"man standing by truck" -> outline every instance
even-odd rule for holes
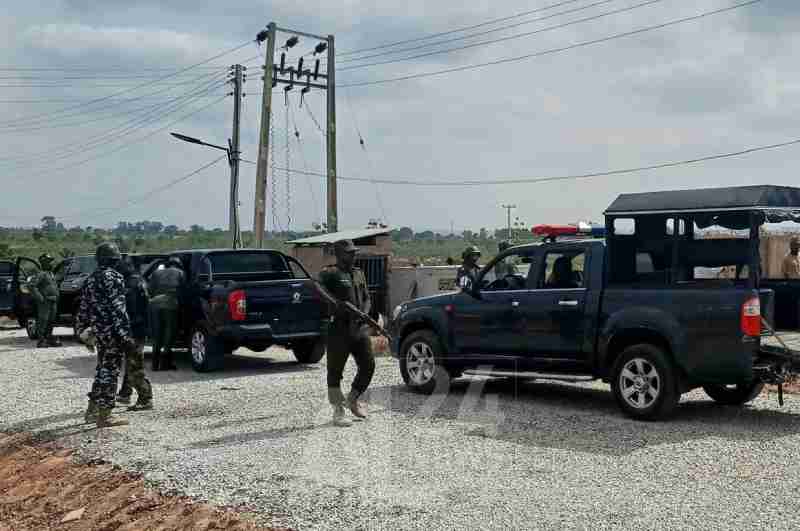
[[[790,252],[783,260],[781,269],[783,277],[787,279],[800,279],[800,238],[793,236],[790,241]]]
[[[126,291],[126,308],[130,321],[132,334],[137,348],[125,354],[125,373],[122,384],[116,400],[120,404],[130,405],[132,392],[135,388],[137,395],[137,403],[129,409],[136,411],[153,409],[152,398],[152,387],[144,372],[144,347],[147,334],[147,311],[148,299],[145,286],[141,277],[132,265],[123,260],[117,269],[124,276]]]
[[[467,290],[472,288],[477,278],[479,271],[478,261],[482,255],[477,246],[469,246],[462,254],[462,263],[457,272],[456,282],[458,289]]]
[[[164,267],[159,267],[151,276],[148,288],[151,297],[150,302],[150,323],[152,331],[153,347],[153,356],[152,367],[153,371],[168,370],[178,370],[174,364],[172,349],[177,330],[179,310],[179,289],[183,285],[185,277],[180,259],[176,256],[172,256]]]
[[[345,405],[357,418],[366,419],[366,408],[357,400],[367,389],[372,379],[375,368],[375,361],[367,326],[346,309],[343,303],[350,303],[366,314],[370,312],[371,301],[365,277],[362,271],[354,266],[355,257],[358,250],[351,240],[339,240],[334,245],[336,264],[328,267],[320,273],[320,282],[327,291],[342,303],[336,307],[328,334],[327,355],[327,370],[328,399],[333,408],[333,423],[337,426],[348,426],[352,423],[345,416]],[[351,352],[357,365],[357,373],[351,385],[351,390],[346,400],[340,388],[344,368]]]
[[[29,288],[35,302],[37,311],[36,331],[38,339],[37,347],[41,348],[57,346],[61,346],[60,342],[53,337],[53,324],[56,318],[59,294],[59,288],[53,273],[52,274],[53,257],[48,254],[44,254],[39,257],[40,272],[35,275],[29,284]]]
[[[129,424],[127,420],[114,418],[111,414],[114,407],[117,390],[117,381],[125,353],[133,351],[136,347],[131,331],[130,323],[126,308],[126,293],[123,276],[115,269],[122,257],[115,243],[106,242],[99,245],[96,251],[96,259],[98,267],[87,279],[83,287],[76,326],[79,336],[88,328],[92,328],[96,341],[99,363],[89,397],[89,402],[85,415],[85,422],[95,422],[98,428]]]

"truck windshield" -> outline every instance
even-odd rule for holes
[[[75,257],[71,262],[67,276],[87,275],[92,273],[97,267],[95,257],[91,256],[81,256],[79,257]]]
[[[230,253],[216,253],[209,255],[212,271],[215,276],[222,275],[263,275],[273,276],[277,274],[286,278],[291,276],[286,260],[278,253],[274,252],[234,252]]]

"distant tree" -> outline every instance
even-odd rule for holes
[[[10,245],[6,243],[0,243],[0,258],[10,258],[12,255]]]
[[[71,227],[68,231],[69,233],[78,234],[83,233],[83,229],[79,226],[74,226],[76,227]]]
[[[177,234],[179,230],[177,226],[175,225],[169,225],[165,227],[164,226],[163,232],[169,235],[173,235],[173,236]]]
[[[204,232],[205,230],[202,226],[195,224],[190,226],[190,231],[194,234],[198,234]]]
[[[57,229],[57,225],[56,220],[54,216],[45,216],[41,218],[42,226],[42,230],[46,232],[51,232]]]
[[[409,227],[402,227],[398,230],[393,232],[397,234],[396,239],[400,241],[411,241],[414,237],[414,231]]]
[[[34,240],[38,242],[39,241],[41,240],[43,236],[42,232],[37,229],[36,228],[33,232],[32,236]]]
[[[429,241],[433,240],[434,238],[434,233],[431,231],[424,231],[420,233],[416,233],[414,237],[416,240]]]
[[[143,237],[139,236],[134,239],[134,246],[137,247],[141,247],[145,245],[146,241]]]
[[[481,240],[485,240],[488,239],[488,232],[486,228],[481,228],[479,232],[479,236]]]

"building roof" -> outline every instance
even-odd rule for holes
[[[389,234],[392,231],[386,227],[381,229],[362,229],[342,231],[331,233],[327,233],[310,237],[290,241],[286,243],[296,245],[331,245],[337,241],[347,239],[355,241],[366,238]]]
[[[615,215],[641,213],[671,213],[692,211],[699,212],[708,212],[732,210],[754,210],[792,208],[800,208],[800,188],[766,185],[670,191],[630,194],[621,194],[609,207],[605,213]]]

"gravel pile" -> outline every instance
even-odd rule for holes
[[[300,529],[701,529],[792,528],[799,508],[800,396],[788,396],[787,404],[779,409],[775,396],[762,395],[751,407],[740,409],[716,406],[700,391],[685,397],[674,421],[644,424],[623,418],[606,386],[595,384],[520,383],[509,380],[466,379],[456,382],[446,396],[423,397],[405,391],[394,359],[380,358],[369,399],[370,419],[345,430],[332,427],[325,399],[325,365],[301,366],[282,350],[235,355],[222,373],[194,374],[185,356],[178,359],[179,372],[151,374],[157,409],[142,413],[126,413],[133,425],[99,432],[81,424],[95,358],[74,343],[58,349],[35,350],[20,330],[0,330],[0,431],[34,431],[79,448],[85,459],[107,459],[127,469],[140,472],[164,490],[182,492],[216,504],[243,506],[260,514],[263,522]]]

